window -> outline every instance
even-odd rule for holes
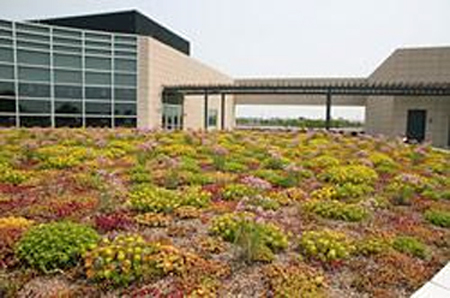
[[[80,71],[59,70],[58,70],[54,70],[54,77],[55,83],[67,83],[78,84],[82,84],[82,72]]]
[[[115,43],[115,48],[121,50],[132,51],[136,51],[136,45],[130,44],[119,43]]]
[[[217,127],[218,117],[218,113],[217,109],[209,109],[208,112],[208,126],[211,127]]]
[[[9,38],[1,37],[0,35],[0,46],[5,47],[13,47],[13,40]]]
[[[0,29],[0,36],[5,37],[13,38],[12,37],[12,31],[10,30]]]
[[[54,45],[53,47],[54,51],[66,52],[75,53],[81,54],[82,53],[82,49],[81,48],[66,46],[58,45]]]
[[[102,103],[86,102],[86,114],[106,115],[111,115],[111,104],[109,103]]]
[[[124,115],[131,116],[135,116],[136,114],[136,104],[129,104],[115,103],[115,115],[121,115],[126,116]]]
[[[37,68],[27,67],[19,67],[19,79],[25,81],[31,81],[46,82],[50,82],[50,70],[48,69]]]
[[[19,100],[19,109],[20,113],[26,113],[31,114],[29,113],[46,114],[50,114],[51,112],[51,105],[50,101],[27,100]]]
[[[115,56],[128,57],[132,58],[136,58],[137,56],[138,55],[134,52],[129,52],[125,51],[115,50],[114,53]]]
[[[80,117],[55,117],[55,127],[81,127],[82,125],[82,118]]]
[[[112,36],[107,34],[103,34],[97,33],[86,32],[85,34],[85,38],[88,39],[92,39],[109,42],[109,43],[111,42],[111,38]]]
[[[55,86],[55,97],[58,98],[78,99],[81,100],[82,98],[82,88],[77,86]]]
[[[0,65],[0,79],[14,80],[14,68],[13,66],[5,65]]]
[[[88,85],[111,85],[112,81],[112,77],[110,73],[100,73],[90,72],[86,72],[86,76],[85,83]]]
[[[110,100],[111,98],[111,88],[93,87],[86,87],[86,98],[89,99],[99,99]]]
[[[86,48],[85,51],[87,54],[101,55],[105,55],[107,56],[111,55],[111,51],[109,50],[100,49],[96,49]]]
[[[20,119],[20,125],[24,127],[50,127],[51,125],[51,118],[49,117],[35,116],[21,116]]]
[[[115,42],[124,43],[129,43],[136,44],[137,42],[137,41],[136,37],[132,36],[127,36],[115,35],[115,39],[114,37]]]
[[[50,96],[50,85],[42,84],[21,83],[19,85],[19,95],[29,97],[42,97],[49,98]]]
[[[111,65],[112,65],[111,60],[112,59],[108,58],[90,57],[86,57],[86,66],[84,66],[88,69],[110,70],[111,70]]]
[[[0,82],[0,96],[15,96],[15,84],[10,82]]]
[[[66,38],[62,37],[54,36],[53,41],[54,44],[59,44],[75,46],[81,47],[82,45],[82,41],[80,40],[75,39],[71,38]]]
[[[85,46],[87,47],[91,47],[105,49],[110,49],[111,47],[111,42],[104,42],[88,40],[85,40]]]
[[[15,116],[0,116],[0,127],[12,127],[16,126],[16,120]]]
[[[16,29],[23,31],[34,32],[42,34],[49,34],[49,28],[47,27],[29,24],[25,24],[17,23],[16,25]]]
[[[122,101],[136,101],[137,99],[137,94],[136,89],[120,88],[115,88],[114,91],[115,100]]]
[[[37,35],[33,34],[25,33],[21,32],[17,32],[17,36],[18,40],[30,41],[34,41],[48,44],[50,41],[50,36]]]
[[[137,82],[136,81],[136,77],[137,76],[133,75],[115,74],[114,79],[114,83],[115,85],[132,86],[136,86]]]
[[[136,62],[135,60],[121,59],[115,59],[115,64],[114,62],[115,70],[118,71],[123,71],[132,72],[136,72]]]
[[[81,39],[82,33],[78,31],[67,30],[63,29],[55,28],[53,30],[53,34],[56,35],[66,37],[76,38]]]
[[[0,48],[0,61],[8,62],[13,63],[14,61],[14,57],[13,50],[8,48]]]
[[[111,127],[111,118],[86,118],[86,126],[89,127]]]
[[[15,113],[16,111],[16,103],[15,99],[5,98],[0,98],[0,113]]]
[[[50,45],[48,44],[37,43],[28,41],[20,41],[20,39],[17,43],[18,47],[29,48],[45,50],[49,50],[50,49]]]
[[[0,28],[10,28],[11,30],[12,26],[12,23],[7,21],[1,20],[0,21]]]
[[[80,56],[64,54],[56,54],[55,52],[54,57],[54,66],[58,67],[77,68],[81,69],[82,65],[82,59]]]
[[[71,102],[55,101],[55,114],[81,114],[82,112],[82,103],[80,102]]]
[[[132,127],[136,127],[137,125],[137,119],[135,118],[115,118],[114,121],[115,127],[128,127],[128,128]]]
[[[40,65],[49,66],[50,64],[50,54],[48,53],[39,52],[20,49],[17,52],[17,54],[18,62],[24,64],[36,65]]]

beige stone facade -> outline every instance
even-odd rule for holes
[[[226,84],[233,83],[232,78],[203,64],[192,58],[150,37],[139,37],[139,46],[138,55],[140,63],[139,68],[138,99],[138,127],[142,128],[157,129],[161,128],[162,118],[162,92],[164,86],[190,84],[199,84],[203,85],[212,84]],[[186,96],[184,106],[184,128],[189,129],[198,129],[203,128],[204,120],[204,101],[203,97],[195,96]],[[225,127],[230,130],[234,125],[234,100],[232,96],[227,96],[226,101],[226,116]],[[210,109],[217,109],[218,113],[218,123],[221,124],[220,100],[219,96],[210,96],[208,104]]]

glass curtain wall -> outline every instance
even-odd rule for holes
[[[113,34],[25,23],[17,23],[0,21],[0,126],[47,127],[135,127],[137,115],[137,37],[131,35]]]

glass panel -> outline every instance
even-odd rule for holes
[[[120,115],[135,116],[136,114],[136,104],[129,104],[115,103],[115,115]]]
[[[67,38],[55,36],[53,38],[53,43],[56,44],[61,44],[72,45],[81,47],[82,45],[82,41],[80,40],[75,39],[71,38]]]
[[[107,115],[111,115],[111,104],[109,103],[102,103],[86,102],[86,114],[96,114]]]
[[[0,46],[5,47],[13,47],[13,41],[12,39],[4,38],[0,37]]]
[[[55,117],[55,127],[81,127],[82,125],[82,118],[80,117]]]
[[[50,127],[51,125],[51,118],[49,117],[29,116],[21,116],[20,119],[20,125],[24,127]]]
[[[22,113],[33,113],[46,114],[50,114],[51,112],[51,105],[50,101],[46,101],[28,100],[19,100],[19,111]]]
[[[89,57],[86,57],[86,66],[84,66],[88,69],[94,69],[107,70],[111,70],[111,64],[112,66],[111,59],[109,58]]]
[[[57,70],[56,70],[54,72],[54,77],[55,83],[69,83],[82,84],[82,72],[80,71]]]
[[[77,99],[81,100],[82,98],[82,88],[77,86],[55,86],[55,97],[58,98],[62,98]]]
[[[0,98],[0,112],[15,113],[16,109],[16,103],[15,99]]]
[[[137,43],[137,38],[134,36],[129,36],[115,35],[115,39],[113,39],[117,42],[132,43]]]
[[[13,80],[14,78],[14,68],[13,66],[5,65],[0,65],[0,79],[8,79]]]
[[[82,103],[80,102],[71,102],[55,101],[55,113],[58,114],[81,114],[82,112]]]
[[[5,28],[12,28],[12,22],[1,20],[0,21],[0,27]]]
[[[7,37],[8,37],[12,38],[12,32],[13,31],[9,30],[0,29],[0,36]]]
[[[20,83],[19,86],[19,95],[23,96],[32,97],[44,97],[49,98],[50,96],[50,85],[36,84]]]
[[[56,54],[55,52],[54,57],[54,66],[61,67],[78,68],[82,68],[82,59],[80,56],[61,54]]]
[[[16,34],[18,39],[28,41],[35,41],[45,43],[49,43],[50,41],[50,36],[37,35],[33,34],[18,32]]]
[[[13,51],[12,49],[4,48],[0,48],[0,61],[3,61],[13,63],[14,61],[14,56]]]
[[[75,31],[62,29],[54,28],[53,30],[53,34],[56,35],[68,37],[74,38],[78,38],[81,39],[82,35],[80,31]]]
[[[48,69],[35,68],[27,67],[19,67],[19,78],[20,80],[29,81],[34,81],[49,82],[50,80],[50,70]]]
[[[88,54],[100,55],[107,56],[111,56],[111,52],[110,50],[96,49],[86,48],[85,51]]]
[[[19,63],[36,65],[42,65],[49,66],[50,64],[50,54],[48,53],[39,52],[26,50],[19,49],[17,54],[18,56],[18,61]]]
[[[116,85],[133,86],[133,87],[136,86],[137,82],[136,79],[136,75],[120,74],[115,74],[114,80],[114,84]]]
[[[114,66],[116,71],[123,71],[132,72],[136,72],[137,68],[137,64],[135,60],[133,60],[115,59]]]
[[[218,114],[218,113],[217,109],[209,109],[208,112],[208,126],[215,127],[217,126]]]
[[[122,101],[135,101],[137,100],[137,96],[136,89],[119,88],[115,88],[114,91],[115,100]]]
[[[81,54],[83,49],[74,47],[58,45],[54,45],[54,51],[67,52],[77,53]]]
[[[49,28],[30,24],[26,24],[16,23],[16,29],[23,31],[29,31],[44,34],[49,34],[50,32]]]
[[[110,100],[111,98],[111,88],[93,87],[86,87],[86,98],[89,99],[105,99]]]
[[[136,127],[137,125],[137,119],[135,118],[115,118],[115,127],[127,127],[131,128],[132,127]]]
[[[111,85],[112,81],[112,77],[110,73],[100,73],[86,72],[86,74],[85,83],[88,85]]]
[[[89,40],[85,40],[85,46],[88,47],[92,47],[104,49],[111,49],[111,42],[102,42]]]
[[[18,47],[29,48],[33,48],[37,49],[48,50],[50,49],[50,45],[48,44],[37,43],[31,42],[21,41],[17,41],[17,43]]]
[[[0,127],[12,127],[16,126],[16,120],[15,116],[0,116]]]
[[[86,32],[85,34],[85,38],[90,39],[94,39],[102,41],[110,42],[111,40],[111,35],[95,33]]]
[[[10,82],[0,82],[0,95],[3,96],[15,96],[15,84]]]
[[[116,57],[117,56],[122,56],[126,57],[135,58],[137,57],[137,54],[133,52],[129,52],[116,50],[114,52]]]
[[[111,127],[111,118],[86,118],[86,126],[89,127]]]
[[[115,45],[114,45],[116,49],[121,50],[125,50],[136,51],[137,46],[135,45],[125,44],[119,43],[115,43]]]

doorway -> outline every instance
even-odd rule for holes
[[[425,138],[426,126],[426,118],[427,111],[425,110],[408,110],[407,121],[407,126],[406,137],[410,140],[415,140],[418,142],[423,142]]]

